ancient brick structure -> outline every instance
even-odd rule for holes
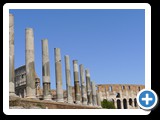
[[[138,85],[122,84],[100,84],[102,85],[97,85],[98,90],[100,94],[100,98],[102,102],[104,98],[105,99],[108,99],[106,100],[112,101],[117,109],[134,109],[138,108],[137,102],[136,99],[138,92],[142,89],[144,89],[144,85]]]

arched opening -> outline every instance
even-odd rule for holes
[[[130,86],[128,86],[128,90],[130,90]]]
[[[138,87],[139,92],[140,91],[140,87]]]
[[[117,103],[117,109],[121,109],[121,102],[118,98]]]
[[[137,107],[137,101],[135,97],[134,102],[134,106]]]
[[[116,96],[116,98],[120,98],[120,93],[117,93]]]
[[[125,99],[123,99],[123,108],[126,109],[127,109],[127,100]]]
[[[129,101],[129,105],[133,107],[132,100],[130,97]]]
[[[122,90],[125,90],[125,86],[122,86]]]
[[[109,86],[109,92],[112,92],[112,86]]]

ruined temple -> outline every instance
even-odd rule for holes
[[[42,47],[42,83],[43,85],[41,89],[40,84],[40,79],[37,75],[35,70],[34,49],[34,32],[33,28],[25,28],[25,65],[19,67],[15,69],[14,66],[14,16],[11,14],[9,14],[9,99],[14,97],[19,99],[17,100],[10,99],[10,104],[15,105],[16,103],[22,105],[27,104],[42,104],[46,106],[45,108],[86,108],[97,109],[101,108],[101,102],[105,99],[113,102],[116,108],[121,109],[132,109],[139,108],[137,105],[136,96],[139,91],[145,87],[142,85],[102,85],[96,85],[90,78],[90,72],[88,68],[84,68],[83,64],[78,65],[78,60],[72,60],[73,72],[74,77],[73,82],[74,80],[74,86],[71,86],[71,77],[70,62],[69,55],[65,55],[65,66],[66,86],[66,90],[63,90],[62,76],[62,72],[61,53],[60,48],[54,48],[54,52],[55,74],[56,90],[51,90],[50,71],[50,62],[49,58],[48,39],[41,39]]]

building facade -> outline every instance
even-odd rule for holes
[[[138,85],[122,84],[100,84],[102,85],[97,85],[98,90],[100,94],[100,98],[102,102],[105,99],[109,100],[107,101],[112,101],[117,109],[136,109],[140,108],[138,107],[136,98],[139,91],[145,88],[144,85]]]

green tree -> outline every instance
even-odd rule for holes
[[[111,101],[107,101],[109,100],[104,99],[101,103],[102,108],[111,109],[115,109],[114,103]]]

